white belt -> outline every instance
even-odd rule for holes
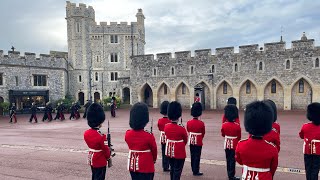
[[[320,140],[314,140],[316,139],[312,140],[311,141],[311,154],[316,154],[317,151],[315,143],[320,143]]]
[[[167,139],[167,143],[172,142],[174,143],[183,142],[183,140],[171,140]]]
[[[224,147],[225,150],[227,145],[227,140],[229,139],[233,139],[231,140],[236,139],[238,138],[235,136],[225,136]]]
[[[192,144],[191,143],[191,136],[195,135],[194,136],[202,135],[202,133],[189,132],[188,145]],[[197,139],[195,138],[194,140],[194,144],[197,144]]]
[[[129,153],[137,153],[135,152],[140,153],[147,152],[151,152],[151,150],[149,149],[147,150],[141,150],[143,151],[137,150],[129,150]]]
[[[89,151],[92,152],[101,152],[103,150],[97,150],[89,148]]]
[[[160,143],[162,143],[162,138],[164,138],[164,142],[166,140],[165,137],[165,132],[164,131],[160,131]]]
[[[134,171],[134,172],[139,170],[139,155],[137,156],[131,156],[133,152],[134,153],[140,153],[151,152],[151,150],[150,149],[146,150],[129,150],[128,160],[128,164],[127,165],[129,171],[130,169]]]
[[[270,170],[270,168],[259,168],[251,167],[244,165],[243,166],[243,173],[242,178],[243,180],[246,179],[248,171],[252,171],[260,173],[258,172],[269,172]]]

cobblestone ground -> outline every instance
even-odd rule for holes
[[[77,179],[90,179],[91,173],[89,168],[86,164],[86,153],[87,147],[83,140],[83,133],[88,127],[84,119],[47,122],[29,123],[28,121],[29,115],[18,115],[18,124],[10,124],[7,116],[0,116],[0,179],[63,179],[68,180]],[[298,180],[305,179],[302,149],[303,141],[298,137],[298,133],[303,123],[308,122],[305,117],[305,112],[292,112],[279,112],[278,116],[281,127],[281,150],[279,156],[279,166],[278,171],[275,176],[275,180]],[[202,154],[201,171],[205,174],[201,177],[195,177],[192,175],[189,158],[187,159],[184,168],[182,178],[183,180],[202,179],[210,179],[223,180],[227,179],[225,163],[225,156],[223,148],[223,139],[220,134],[221,121],[222,111],[205,111],[201,119],[206,123],[206,134]],[[129,110],[125,109],[119,109],[116,118],[110,118],[110,112],[106,112],[107,117],[110,121],[112,141],[117,154],[113,160],[114,166],[107,170],[107,179],[119,179],[123,180],[130,179],[129,173],[126,168],[127,160],[127,146],[124,141],[124,136],[125,132],[129,127],[128,122],[129,114]],[[159,136],[159,132],[156,126],[157,119],[161,117],[156,108],[150,111],[150,116],[153,120],[153,128],[157,141]],[[162,172],[161,161],[159,158],[156,163],[156,168],[155,179],[170,179],[169,174]],[[189,110],[184,110],[183,119],[184,124],[191,118]],[[243,127],[243,112],[240,112],[240,117],[243,138],[248,136]],[[240,176],[242,167],[238,166],[236,175]],[[107,132],[107,123],[103,124],[102,131]],[[42,114],[38,114],[38,119],[42,118]],[[158,145],[159,157],[161,152]],[[146,128],[150,129],[150,123]],[[67,113],[66,117],[70,117]],[[190,157],[188,150],[188,157]]]

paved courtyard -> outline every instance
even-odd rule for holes
[[[9,124],[7,116],[0,116],[0,179],[63,179],[67,180],[78,179],[91,179],[91,172],[86,163],[86,153],[87,147],[83,139],[83,133],[88,127],[85,119],[47,122],[39,121],[37,124],[28,122],[29,115],[18,115],[18,124]],[[305,117],[305,112],[292,112],[279,112],[278,119],[281,126],[281,150],[279,156],[279,166],[278,171],[275,176],[275,180],[298,180],[305,179],[302,149],[303,141],[298,137],[298,133],[303,123],[308,122]],[[206,134],[202,154],[201,171],[205,174],[201,177],[195,177],[192,175],[189,158],[186,160],[182,175],[182,180],[203,179],[226,180],[227,178],[225,163],[225,156],[223,148],[223,139],[220,134],[221,121],[222,111],[204,111],[201,119],[206,123]],[[107,179],[117,179],[126,180],[131,178],[126,168],[127,162],[127,146],[124,140],[125,131],[129,128],[129,109],[121,109],[117,111],[117,118],[110,118],[110,112],[106,112],[107,117],[110,121],[112,140],[117,155],[113,158],[113,167],[107,170]],[[158,141],[159,133],[156,124],[159,117],[158,109],[152,109],[150,112],[150,119],[153,119],[153,128],[156,139]],[[169,174],[162,172],[161,163],[161,158],[156,161],[156,168],[155,179],[170,179]],[[183,115],[183,123],[185,124],[187,120],[191,118],[189,110],[184,110]],[[240,117],[243,138],[248,136],[243,127],[243,112],[240,112]],[[238,165],[236,175],[241,176],[241,167]],[[107,122],[105,122],[102,131],[107,133]],[[162,157],[158,142],[158,158]],[[42,114],[38,114],[38,119],[42,118]],[[188,153],[187,156],[190,157],[189,151],[187,146]],[[146,128],[150,129],[150,123]],[[67,113],[66,117],[70,117]]]

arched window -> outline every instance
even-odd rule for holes
[[[247,81],[246,84],[246,94],[250,94],[251,92],[251,85],[250,81]]]
[[[259,62],[259,69],[260,71],[263,70],[263,63],[261,62]]]
[[[286,63],[286,69],[290,69],[290,60],[287,60]]]
[[[153,75],[156,76],[157,74],[157,72],[155,68],[153,70]]]
[[[234,66],[234,71],[237,72],[238,72],[238,66],[237,62]]]
[[[186,85],[184,84],[182,84],[182,94],[186,94]]]
[[[112,92],[109,92],[109,97],[113,96],[112,95]]]
[[[96,72],[95,75],[95,81],[98,81],[99,77],[98,79],[98,72]]]
[[[215,65],[212,65],[211,70],[212,73],[215,73]]]
[[[167,93],[167,85],[164,84],[164,95],[168,94]]]
[[[190,74],[193,74],[194,72],[194,67],[192,65],[190,69]]]
[[[225,81],[223,84],[223,94],[227,94],[227,83]]]
[[[299,93],[304,93],[304,82],[302,78],[299,82]]]
[[[271,83],[271,93],[276,93],[276,82],[274,79]]]
[[[319,68],[319,58],[316,58],[315,63],[315,67],[318,68]]]
[[[175,74],[174,67],[172,67],[171,70],[171,75],[174,75]]]

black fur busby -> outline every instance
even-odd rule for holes
[[[181,117],[182,113],[182,108],[180,103],[176,101],[172,101],[174,102],[169,103],[168,110],[168,118],[172,121],[176,121]]]
[[[225,117],[226,118],[228,122],[234,122],[236,119],[237,118],[239,117],[238,112],[238,108],[234,105],[226,105],[224,109],[224,113]]]
[[[271,131],[272,127],[273,119],[273,111],[271,107],[266,103],[262,101],[256,101],[251,103],[246,106],[244,121],[244,125],[247,132],[255,136],[262,136],[266,134]]]
[[[130,111],[130,119],[129,124],[132,129],[137,130],[144,129],[144,128],[149,121],[149,114],[148,107],[145,103],[139,102],[135,104],[134,104]]]
[[[320,125],[320,103],[316,102],[309,104],[307,108],[307,118],[315,124],[318,125]]]
[[[160,109],[160,113],[165,116],[167,115],[167,113],[169,102],[167,101],[163,101],[161,104]]]
[[[229,104],[236,105],[237,105],[237,100],[233,97],[229,97],[227,101],[228,106]]]
[[[196,117],[198,117],[202,115],[202,106],[200,102],[196,102],[192,105],[191,112],[191,116]]]
[[[275,103],[273,102],[275,101],[273,101],[269,99],[265,101],[270,107],[271,105],[271,107],[273,111],[274,118],[273,122],[276,122],[277,118],[277,108]]]
[[[101,105],[97,103],[94,103],[90,105],[87,111],[87,122],[90,127],[93,128],[97,127],[104,122],[105,118],[105,114],[103,109]]]

